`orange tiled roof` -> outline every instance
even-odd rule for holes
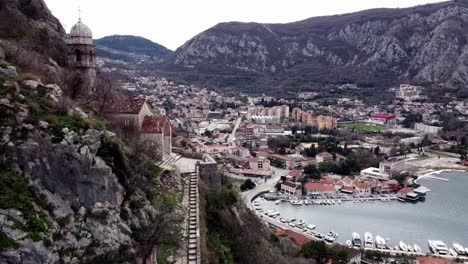
[[[288,236],[299,246],[301,246],[313,240],[303,235],[290,230],[277,229],[275,232],[275,235],[280,236]]]
[[[170,133],[170,123],[168,117],[164,116],[145,116],[143,122],[141,130],[141,132],[146,133]]]
[[[120,101],[109,105],[105,107],[104,111],[107,113],[112,113],[131,114],[136,114],[140,112],[143,106],[147,101],[146,99],[142,98],[138,98],[136,99],[132,99]]]

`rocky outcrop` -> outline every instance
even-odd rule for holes
[[[45,137],[38,132],[33,133],[28,141],[16,148],[14,159],[21,170],[34,181],[38,181],[49,191],[63,197],[70,202],[72,206],[79,208],[81,206],[89,207],[98,202],[108,202],[119,207],[123,200],[123,188],[118,182],[116,176],[112,173],[112,169],[106,165],[104,161],[96,155],[102,133],[95,130],[88,130],[82,139],[89,140],[86,145],[82,146],[78,143],[81,139],[72,131],[64,130],[65,137],[60,144],[52,144],[50,138]]]
[[[261,73],[257,79],[279,78],[297,78],[318,82],[341,83],[345,80],[350,81],[366,81],[375,85],[396,83],[402,80],[425,84],[444,85],[451,88],[465,89],[468,83],[467,60],[468,40],[464,29],[468,27],[468,1],[451,1],[405,9],[377,9],[336,16],[311,18],[306,20],[288,24],[230,23],[222,23],[199,34],[177,49],[169,62],[172,65],[181,65],[205,73],[223,75],[230,71],[244,70],[244,74],[251,72]]]

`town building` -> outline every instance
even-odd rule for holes
[[[321,153],[320,153],[316,155],[316,159],[317,163],[328,162],[333,162],[334,158],[333,160],[333,155],[328,152],[323,152]]]
[[[442,127],[426,125],[421,123],[417,123],[414,125],[414,129],[421,132],[428,134],[434,134],[434,135],[439,133],[442,129]]]
[[[381,180],[388,180],[390,179],[390,175],[386,173],[382,173],[380,169],[378,168],[372,167],[371,167],[361,170],[360,175],[361,177],[366,178],[371,178]]]
[[[285,181],[281,183],[281,192],[285,193],[286,194],[299,197],[300,196],[302,196],[302,187],[300,183],[294,183],[289,181]]]
[[[393,158],[391,159],[385,160],[380,162],[379,167],[380,173],[390,175],[390,177],[394,177],[399,175],[406,170],[405,162],[403,159]]]
[[[305,195],[309,196],[326,195],[332,195],[337,193],[336,189],[331,185],[326,185],[322,183],[318,182],[307,182],[304,186]]]
[[[249,158],[249,165],[251,169],[264,170],[266,171],[271,170],[270,164],[270,160],[266,158],[262,157],[255,158],[251,157],[253,158]]]
[[[423,90],[423,87],[419,86],[415,86],[407,84],[401,84],[399,88],[396,89],[395,94],[396,97],[405,100],[414,100],[419,99],[421,98],[421,94]]]

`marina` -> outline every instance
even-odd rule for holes
[[[468,194],[464,186],[468,186],[468,174],[460,172],[443,172],[435,179],[427,176],[419,181],[432,190],[426,199],[418,203],[404,202],[397,202],[394,196],[364,199],[363,198],[306,200],[307,204],[302,200],[284,200],[280,202],[258,198],[254,201],[263,211],[275,210],[286,223],[291,222],[285,219],[293,219],[301,225],[294,224],[293,229],[303,231],[316,238],[328,238],[326,241],[378,250],[382,250],[412,254],[422,254],[429,253],[456,256],[464,256],[468,242],[468,236],[459,230],[468,230],[468,211],[464,205],[464,201],[468,200]],[[302,229],[310,225],[314,225],[314,230]],[[447,243],[445,252],[442,243]]]

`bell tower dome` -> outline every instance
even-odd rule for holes
[[[78,68],[85,69],[89,68],[93,69],[96,67],[95,58],[95,47],[93,43],[92,32],[89,27],[82,23],[81,17],[78,22],[72,27],[68,36],[67,42],[68,48],[68,64],[70,68]]]

